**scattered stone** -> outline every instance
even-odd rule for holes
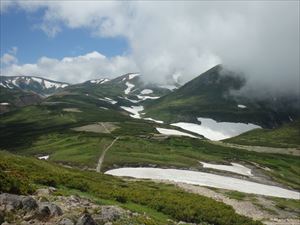
[[[22,199],[22,203],[23,207],[22,209],[28,212],[29,211],[35,210],[38,206],[37,202],[36,201],[36,200],[31,197],[25,197]]]
[[[63,219],[59,221],[58,225],[74,225],[74,223],[71,219],[67,218],[63,218]]]
[[[95,216],[95,220],[100,222],[103,223],[111,221],[114,221],[118,219],[123,215],[125,214],[125,210],[122,209],[122,208],[115,206],[102,206],[101,209],[101,213],[96,218]]]
[[[76,224],[77,225],[98,225],[92,217],[91,215],[86,213],[87,214],[85,214],[79,218]]]
[[[0,205],[3,206],[4,206],[5,210],[10,211],[16,210],[22,208],[22,202],[23,196],[21,196],[13,194],[3,193],[4,194],[0,194]]]
[[[63,212],[61,208],[55,204],[53,203],[47,202],[43,202],[39,204],[39,209],[42,209],[47,207],[50,211],[50,216],[59,216],[63,214]]]

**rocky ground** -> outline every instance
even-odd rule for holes
[[[115,224],[117,225],[130,224],[134,225],[143,224],[155,224],[155,222],[145,214],[141,214],[129,211],[113,205],[100,205],[95,203],[88,199],[73,195],[69,196],[62,196],[55,194],[56,190],[55,188],[47,188],[45,189],[38,189],[34,195],[29,196],[17,195],[5,193],[0,194],[0,224],[5,225],[29,225],[33,224],[40,225],[111,225]],[[184,224],[181,222],[179,223],[168,221],[172,224]]]

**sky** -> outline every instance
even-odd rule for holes
[[[152,1],[23,1],[5,0],[1,3],[1,74],[6,76],[13,75],[34,75],[71,83],[82,82],[89,79],[105,77],[112,78],[130,72],[140,72],[146,81],[157,83],[167,83],[171,77],[179,77],[181,82],[186,82],[218,64],[222,64],[225,68],[240,72],[247,80],[247,85],[243,90],[248,93],[264,95],[266,91],[281,94],[299,94],[299,1]]]

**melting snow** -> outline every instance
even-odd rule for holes
[[[104,98],[98,98],[99,100],[108,102],[112,104],[114,104],[118,103],[118,102],[110,98],[106,97]]]
[[[143,101],[147,99],[157,99],[161,97],[146,96],[137,95],[137,97]]]
[[[137,76],[138,76],[140,75],[136,73],[134,74],[129,74],[128,79],[130,80]]]
[[[238,107],[239,108],[247,108],[247,106],[239,104]]]
[[[48,160],[49,159],[49,155],[44,155],[46,156],[41,156],[37,158],[43,160]]]
[[[145,120],[153,121],[157,123],[161,123],[161,124],[165,122],[158,120],[157,120],[150,118],[142,118]]]
[[[186,133],[176,130],[172,129],[158,128],[156,128],[157,131],[162,134],[167,135],[182,136],[186,136],[194,138],[198,138],[196,136]]]
[[[227,171],[243,175],[249,176],[253,176],[250,169],[240,164],[236,163],[231,163],[231,165],[227,165],[213,164],[203,162],[199,162],[203,165],[204,168],[210,168],[220,170]]]
[[[140,92],[142,95],[148,94],[152,94],[153,92],[153,90],[149,89],[145,89]]]
[[[101,78],[103,79],[98,79],[90,80],[90,83],[98,84],[102,84],[107,82],[110,80],[106,78]]]
[[[139,168],[122,168],[110,170],[104,173],[109,175],[120,176],[138,178],[161,180],[166,180],[191,184],[225,189],[238,191],[242,192],[277,197],[295,199],[300,199],[300,193],[295,191],[285,189],[280,187],[262,184],[258,183],[235,178],[225,176],[217,175],[209,173],[185,170],[174,169],[170,169],[150,168],[141,167]]]
[[[247,124],[243,123],[223,122],[218,122],[212,119],[206,118],[199,118],[201,117],[197,118],[201,123],[201,125],[199,124],[181,122],[172,124],[170,125],[176,126],[189,131],[202,135],[207,138],[211,140],[221,140],[239,135],[240,134],[253,129],[261,128],[260,126],[253,124],[249,123]]]
[[[141,119],[141,117],[139,113],[140,112],[144,110],[144,107],[142,106],[130,106],[132,107],[119,106],[123,109],[131,113],[131,115],[130,116],[137,119]]]
[[[133,87],[134,89],[135,85],[128,82],[126,82],[127,88],[126,90],[125,88],[125,92],[124,90],[125,94],[129,94],[131,91]]]
[[[0,105],[10,105],[10,103],[5,102],[1,102],[3,103],[0,103]]]

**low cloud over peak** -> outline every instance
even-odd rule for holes
[[[299,93],[299,1],[293,1],[248,1],[223,1],[161,2],[98,2],[92,1],[82,2],[54,1],[36,2],[12,1],[5,4],[2,14],[11,7],[18,7],[30,13],[43,7],[44,14],[39,27],[48,34],[54,36],[66,26],[72,29],[85,28],[90,30],[92,36],[111,37],[121,36],[127,39],[130,47],[130,54],[108,58],[96,52],[90,53],[85,55],[61,60],[49,59],[44,62],[41,58],[36,64],[17,65],[13,64],[8,66],[3,70],[6,76],[14,73],[38,72],[42,75],[48,76],[46,72],[50,69],[52,78],[67,81],[82,81],[102,74],[114,76],[132,71],[140,71],[147,81],[163,83],[174,74],[180,75],[180,79],[184,82],[189,80],[215,65],[220,63],[232,70],[241,71],[247,78],[248,90],[267,89],[275,93]]]

